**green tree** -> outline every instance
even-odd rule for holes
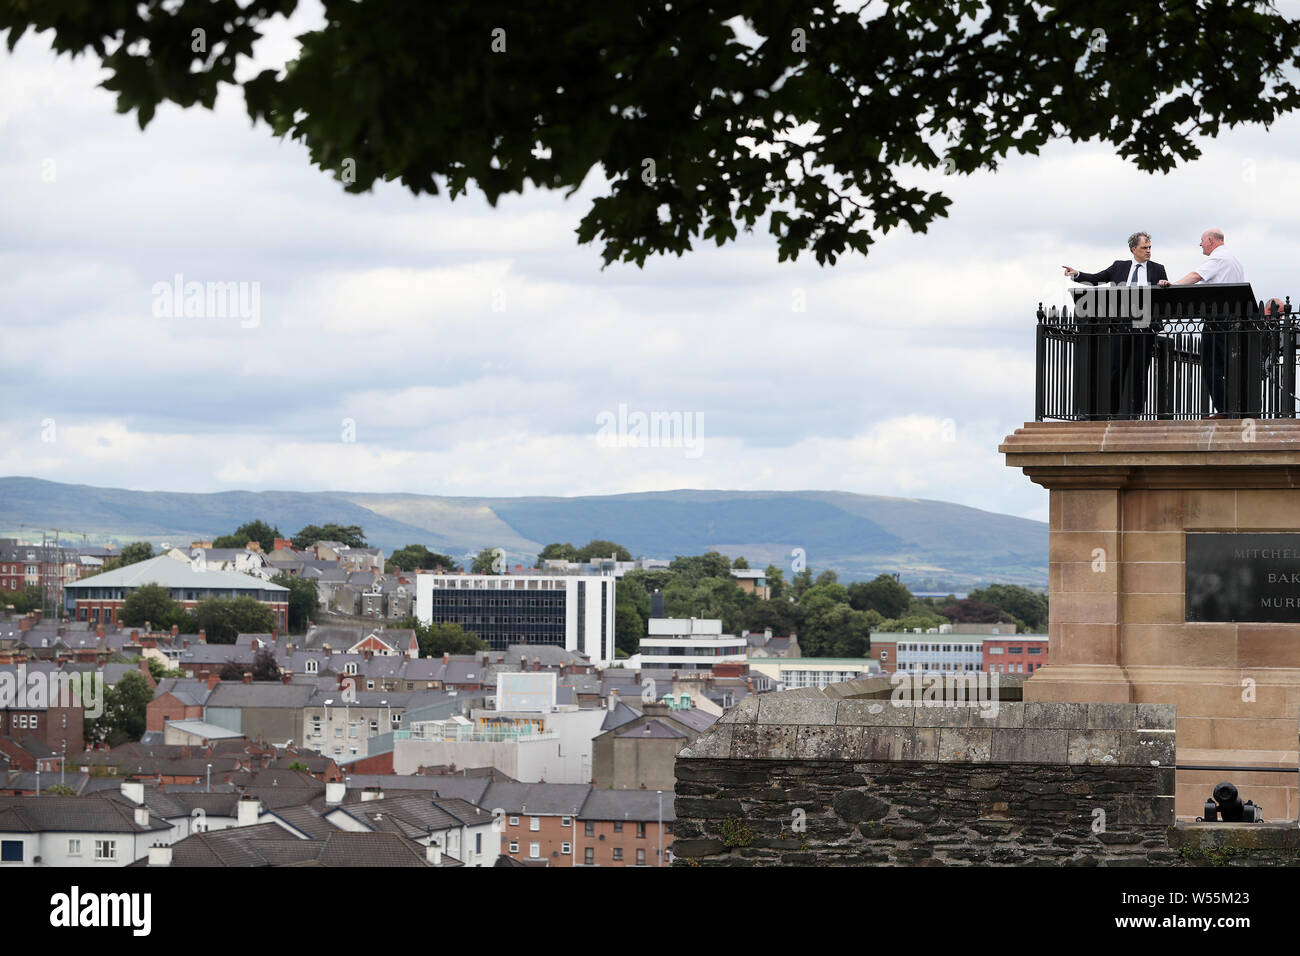
[[[444,654],[471,654],[490,649],[489,645],[474,632],[464,630],[459,623],[432,623],[428,625],[417,624],[414,628],[422,657],[438,657]]]
[[[705,578],[729,578],[730,561],[726,556],[716,552],[708,552],[702,555],[690,556],[678,556],[669,564],[669,570],[678,575],[681,580],[693,587]]]
[[[282,672],[272,651],[267,647],[260,647],[253,655],[251,672],[255,681],[280,681],[282,677]]]
[[[801,600],[804,593],[813,586],[812,568],[806,566],[801,570],[793,575],[787,594],[797,602]]]
[[[234,533],[214,538],[212,547],[217,548],[245,548],[250,541],[256,541],[264,552],[270,553],[273,549],[275,539],[282,537],[278,527],[273,527],[259,519],[244,524],[237,528]]]
[[[598,167],[605,182],[576,229],[579,242],[601,241],[603,260],[643,263],[649,254],[682,254],[699,242],[725,244],[766,218],[783,261],[809,249],[823,264],[850,250],[865,254],[875,237],[899,226],[923,232],[951,203],[942,193],[907,184],[917,169],[965,174],[996,167],[1010,154],[1035,155],[1052,140],[1102,140],[1143,171],[1166,171],[1200,154],[1195,140],[1239,123],[1268,124],[1300,104],[1289,70],[1300,42],[1300,25],[1264,0],[1208,0],[1173,12],[1121,2],[892,0],[863,7],[740,0],[720,4],[497,3],[480,0],[364,0],[328,3],[326,25],[303,36],[288,69],[240,70],[273,19],[293,12],[296,1],[77,4],[9,1],[0,10],[11,48],[25,31],[53,29],[57,53],[93,53],[108,74],[103,84],[144,128],[162,102],[213,107],[222,84],[240,85],[250,118],[303,143],[311,160],[356,194],[393,179],[415,193],[482,194],[491,204],[531,186],[575,193]]]
[[[274,576],[270,581],[289,589],[288,602],[288,630],[293,633],[301,633],[306,631],[308,622],[315,617],[320,606],[318,586],[315,579],[298,577],[283,572]]]
[[[185,676],[184,671],[177,668],[168,668],[160,659],[150,656],[147,660],[150,671],[155,681],[159,681],[168,678],[182,678]]]
[[[986,602],[999,608],[1015,619],[1031,632],[1045,632],[1048,622],[1048,596],[1017,585],[992,584],[983,589],[972,590],[968,595],[969,599]]]
[[[783,574],[783,570],[774,564],[769,564],[765,572],[765,578],[769,587],[770,599],[774,601],[782,598],[785,594],[787,586]]]
[[[144,541],[136,541],[123,547],[117,556],[118,562],[116,566],[121,567],[151,559],[155,556],[153,545]]]
[[[506,561],[504,550],[499,548],[484,548],[473,558],[471,573],[476,574],[503,574],[506,569]]]
[[[741,555],[732,561],[732,569],[743,569],[748,570],[750,566],[747,560]]]
[[[535,567],[541,569],[543,560],[560,560],[572,562],[576,562],[578,551],[571,543],[561,544],[557,542],[545,545],[539,553]]]
[[[232,598],[210,598],[199,603],[193,613],[195,628],[205,630],[208,643],[217,644],[233,644],[240,633],[269,633],[275,626],[274,615],[270,608],[248,595]]]
[[[367,547],[363,529],[359,526],[345,526],[331,523],[322,526],[310,525],[306,526],[290,539],[294,548],[301,550],[307,549],[319,541],[336,541],[348,547]]]
[[[456,570],[459,566],[459,561],[452,557],[434,552],[420,544],[410,544],[393,552],[386,560],[386,566],[396,567],[406,571],[425,570],[433,570],[440,567],[446,570]]]
[[[577,551],[574,560],[580,563],[585,563],[598,558],[609,558],[612,553],[618,561],[632,561],[632,555],[626,548],[613,542],[600,539],[594,539]]]
[[[881,574],[869,582],[856,582],[849,587],[849,602],[854,609],[862,611],[875,610],[884,618],[895,618],[907,611],[912,601],[912,596],[909,590],[891,575]]]
[[[62,784],[54,784],[50,786],[43,788],[44,793],[53,796],[77,796],[76,789],[70,785]]]
[[[105,689],[102,714],[98,718],[86,719],[85,724],[85,736],[89,740],[115,746],[131,741],[137,741],[144,735],[146,724],[146,709],[154,694],[140,673],[128,670],[113,686]]]
[[[629,656],[636,654],[642,639],[646,633],[646,623],[635,607],[621,603],[615,603],[615,640],[616,648]]]
[[[828,569],[820,573],[816,578],[815,585],[819,586],[838,583],[838,574],[833,570]]]
[[[1000,608],[988,602],[968,598],[956,602],[940,610],[941,614],[955,623],[993,623],[1006,622],[1011,623],[1011,615]]]
[[[153,628],[166,630],[174,624],[186,630],[190,622],[183,608],[171,598],[169,589],[158,583],[149,583],[136,587],[125,599],[116,617],[125,627],[142,627],[148,622]]]

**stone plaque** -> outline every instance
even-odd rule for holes
[[[1227,622],[1300,623],[1300,533],[1187,533],[1186,538],[1185,590],[1185,617],[1188,622]]]

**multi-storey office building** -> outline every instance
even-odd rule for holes
[[[722,622],[717,619],[652,618],[648,622],[648,635],[640,642],[639,661],[643,675],[657,671],[710,670],[718,663],[744,663],[747,659],[747,638],[722,634]]]
[[[423,573],[416,578],[416,615],[422,623],[456,623],[485,640],[493,651],[505,652],[511,644],[549,645],[584,654],[597,666],[605,666],[615,659],[614,636],[615,578],[611,575],[479,575]]]

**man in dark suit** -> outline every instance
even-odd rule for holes
[[[1153,351],[1155,334],[1153,328],[1122,330],[1111,336],[1109,352],[1110,376],[1109,395],[1097,397],[1106,403],[1094,409],[1097,418],[1141,418],[1145,408],[1147,371]],[[1088,274],[1068,266],[1063,266],[1066,276],[1082,283],[1154,286],[1167,278],[1165,266],[1150,260],[1152,244],[1149,234],[1137,231],[1127,239],[1132,258],[1117,260],[1100,273]]]

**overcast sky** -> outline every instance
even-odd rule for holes
[[[12,55],[0,50],[0,360],[0,474],[146,490],[350,490],[462,495],[580,495],[688,488],[846,491],[944,500],[1046,520],[1047,494],[1001,461],[999,440],[1033,416],[1034,306],[1065,296],[1062,263],[1093,272],[1126,255],[1125,237],[1138,228],[1153,234],[1153,258],[1179,277],[1202,261],[1197,242],[1203,228],[1221,226],[1259,295],[1286,295],[1298,244],[1290,220],[1300,198],[1300,118],[1224,133],[1197,162],[1165,177],[1143,175],[1098,144],[1060,144],[977,177],[915,176],[917,185],[942,186],[955,205],[927,234],[883,236],[868,257],[843,257],[835,267],[782,263],[764,230],[720,250],[706,244],[684,257],[602,268],[599,246],[578,246],[573,230],[600,188],[595,173],[575,198],[538,192],[503,199],[495,210],[480,198],[415,197],[395,184],[358,197],[309,164],[305,148],[249,125],[240,92],[226,90],[213,112],[164,105],[144,134],[133,116],[117,115],[96,60],[53,57],[47,34],[25,36]],[[257,283],[259,311],[246,319],[157,315],[154,288],[180,275],[191,281]],[[681,412],[695,428],[693,447],[616,447],[600,425],[625,410]],[[283,63],[319,12],[312,4],[273,32],[258,58]]]

